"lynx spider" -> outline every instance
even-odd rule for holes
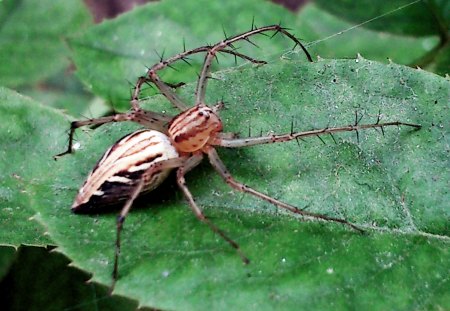
[[[371,128],[381,128],[388,126],[409,126],[419,129],[420,125],[398,122],[380,123],[380,117],[375,124],[360,125],[357,115],[354,125],[301,132],[291,132],[286,134],[244,138],[235,138],[233,133],[222,133],[222,123],[217,113],[224,104],[220,102],[213,106],[208,106],[205,102],[205,93],[212,62],[220,52],[232,55],[255,64],[266,64],[266,62],[249,57],[236,51],[232,43],[244,40],[253,44],[249,37],[259,34],[267,35],[266,32],[274,32],[272,37],[279,33],[287,37],[303,50],[308,60],[312,63],[312,58],[301,42],[285,28],[277,24],[258,28],[252,25],[251,30],[241,34],[226,38],[212,46],[208,45],[190,50],[186,50],[170,58],[163,60],[149,68],[146,74],[138,79],[131,96],[131,112],[93,119],[71,122],[68,149],[55,157],[74,152],[72,146],[75,129],[88,125],[98,125],[111,122],[134,121],[150,129],[138,131],[127,135],[113,145],[103,156],[94,168],[81,188],[72,207],[74,213],[95,213],[97,208],[117,200],[126,201],[117,219],[117,230],[112,289],[118,277],[118,263],[120,251],[120,237],[124,222],[133,202],[140,193],[156,188],[167,175],[170,170],[176,168],[177,183],[187,200],[192,211],[198,219],[207,225],[234,248],[245,264],[250,261],[241,251],[239,245],[211,222],[197,205],[185,182],[184,175],[198,165],[206,154],[211,164],[225,182],[235,190],[250,194],[296,214],[315,219],[340,223],[360,232],[364,231],[346,220],[306,211],[271,197],[235,180],[228,171],[216,152],[215,146],[233,148],[288,141],[310,136],[316,136],[346,131],[356,131]],[[195,105],[189,108],[173,91],[170,85],[161,80],[157,72],[180,60],[187,62],[187,57],[202,52],[206,53],[195,91]],[[139,103],[139,96],[142,86],[147,83],[153,83],[166,98],[182,112],[172,118],[158,113],[141,109]]]

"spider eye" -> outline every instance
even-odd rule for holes
[[[205,117],[207,119],[211,118],[210,117],[210,113],[206,111],[199,111],[198,114],[200,117]]]

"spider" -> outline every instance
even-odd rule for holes
[[[124,201],[124,205],[117,219],[117,231],[115,248],[112,289],[118,277],[118,266],[120,250],[120,239],[125,219],[134,201],[139,194],[155,189],[167,176],[170,170],[175,169],[177,183],[195,216],[234,248],[246,265],[250,261],[243,253],[238,244],[208,219],[196,203],[185,181],[185,175],[200,163],[206,154],[211,165],[229,186],[238,191],[250,194],[295,214],[315,219],[340,223],[360,232],[364,230],[346,220],[303,210],[271,197],[235,180],[219,157],[215,147],[235,148],[288,141],[305,137],[322,135],[345,131],[357,131],[363,129],[405,125],[419,129],[420,125],[398,122],[380,123],[380,117],[375,124],[359,125],[358,115],[353,125],[302,132],[291,132],[286,134],[244,138],[236,138],[233,133],[224,133],[219,111],[223,105],[222,101],[212,106],[205,103],[205,93],[212,62],[219,52],[229,54],[255,64],[265,64],[265,61],[255,59],[237,52],[233,43],[243,40],[253,43],[249,38],[257,34],[281,34],[291,40],[302,49],[308,60],[312,63],[312,58],[302,43],[284,27],[273,25],[257,28],[252,25],[251,30],[225,39],[213,45],[208,45],[183,52],[160,62],[149,68],[146,75],[138,78],[131,97],[131,110],[125,113],[93,119],[72,122],[69,135],[69,144],[67,150],[56,157],[74,152],[72,148],[74,131],[81,126],[102,124],[111,122],[134,121],[148,128],[128,134],[115,143],[102,157],[96,165],[79,191],[72,206],[73,213],[96,213],[102,206]],[[195,91],[195,105],[189,108],[173,91],[171,85],[162,81],[157,72],[172,65],[176,61],[185,61],[188,56],[199,53],[206,53]],[[141,109],[139,103],[139,95],[144,83],[153,83],[159,90],[181,113],[173,117]]]

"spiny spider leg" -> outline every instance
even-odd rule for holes
[[[216,226],[204,215],[202,211],[197,205],[191,193],[187,187],[184,176],[185,174],[199,164],[203,158],[203,154],[200,152],[196,153],[187,160],[184,165],[178,168],[177,173],[177,182],[184,195],[188,202],[191,209],[197,218],[201,221],[209,226],[212,231],[216,233],[232,246],[237,252],[241,258],[244,263],[247,264],[251,261],[243,254],[239,246],[235,241],[230,238],[220,229]]]
[[[185,157],[178,157],[157,162],[152,164],[142,175],[140,179],[133,190],[117,218],[116,243],[114,261],[114,266],[112,275],[113,277],[113,282],[110,288],[110,292],[114,289],[115,283],[118,277],[118,264],[120,252],[121,244],[121,234],[123,227],[124,222],[127,215],[136,197],[140,194],[143,189],[144,185],[158,172],[162,171],[166,169],[176,168],[182,166],[186,162],[187,158]]]
[[[284,209],[288,210],[293,213],[308,217],[329,221],[340,223],[348,226],[355,230],[360,232],[364,232],[364,230],[349,222],[343,219],[328,216],[320,214],[313,213],[301,210],[294,206],[280,201],[269,196],[263,193],[259,192],[252,188],[235,180],[231,175],[226,168],[224,164],[220,159],[216,151],[213,147],[207,147],[206,150],[211,164],[228,185],[237,190],[243,192],[248,193]]]
[[[211,145],[216,145],[230,148],[234,148],[264,144],[283,142],[289,141],[294,139],[298,139],[311,136],[315,136],[328,134],[332,134],[337,132],[356,131],[363,129],[376,128],[382,128],[388,126],[408,126],[413,127],[416,129],[420,129],[421,125],[414,124],[396,121],[397,122],[376,123],[372,124],[354,125],[350,125],[342,127],[328,128],[321,129],[302,132],[295,132],[287,134],[242,138],[232,138],[230,139],[224,136],[216,138],[211,141]]]
[[[55,160],[64,155],[69,154],[73,152],[73,137],[76,129],[83,126],[92,125],[99,125],[112,122],[117,122],[132,121],[143,125],[151,129],[157,130],[161,132],[167,132],[167,124],[171,119],[173,117],[161,114],[154,112],[146,111],[139,108],[127,113],[117,114],[110,116],[103,117],[85,120],[79,120],[71,122],[71,125],[69,133],[69,141],[68,148],[66,151],[56,155],[54,157]]]
[[[185,85],[187,83],[181,82],[175,84],[175,83],[164,82],[166,85],[173,89],[176,89]]]
[[[223,49],[219,52],[230,54],[236,56],[234,57],[239,57],[246,60],[256,64],[267,64],[267,62],[262,60],[258,60],[238,52],[234,50]]]
[[[242,34],[231,37],[224,40],[211,47],[208,51],[205,57],[204,63],[198,80],[195,94],[197,95],[195,105],[204,104],[205,95],[208,77],[212,61],[216,57],[216,53],[222,50],[222,51],[227,47],[232,47],[233,43],[241,40],[245,40],[251,43],[251,42],[248,38],[251,36],[269,31],[276,31],[274,35],[278,33],[281,33],[289,38],[295,42],[294,48],[298,45],[300,46],[306,55],[309,61],[312,62],[312,59],[309,53],[300,41],[294,36],[290,33],[284,28],[279,25],[273,25],[257,28],[251,28],[253,29]]]
[[[137,82],[132,95],[132,99],[131,102],[134,109],[133,103],[138,103],[139,99],[139,94],[144,83],[152,82],[156,85],[159,90],[169,101],[175,107],[183,111],[189,108],[172,90],[166,83],[162,81],[156,73],[149,70],[147,74],[151,77],[150,78],[144,77],[140,77]]]
[[[200,47],[177,54],[165,60],[163,60],[149,68],[145,77],[138,78],[131,98],[131,104],[134,110],[139,109],[139,95],[142,89],[142,85],[149,82],[153,82],[164,96],[177,108],[183,111],[189,108],[173,91],[158,75],[156,72],[170,66],[173,63],[179,60],[187,62],[186,58],[191,55],[208,51],[213,47],[208,45],[206,46]],[[221,51],[227,53],[254,63],[261,64],[266,62],[257,60],[232,50],[224,49]]]

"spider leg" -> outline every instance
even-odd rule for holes
[[[187,62],[186,58],[191,55],[204,52],[208,52],[211,48],[211,46],[203,46],[177,54],[170,58],[163,60],[149,68],[145,77],[139,77],[135,85],[131,100],[132,109],[139,109],[139,95],[142,89],[142,85],[149,82],[153,82],[164,96],[177,108],[184,112],[188,107],[173,91],[170,84],[166,83],[158,76],[157,71],[158,71],[171,66],[175,61],[182,60]],[[234,56],[256,63],[266,63],[263,61],[257,60],[232,50],[222,49],[222,52],[234,55]]]
[[[134,109],[139,108],[138,102],[139,100],[139,95],[142,89],[142,85],[149,82],[153,82],[157,87],[162,94],[173,104],[173,106],[183,111],[189,107],[183,103],[181,99],[176,95],[169,85],[162,81],[154,70],[153,72],[151,68],[147,73],[148,77],[142,77],[138,78],[133,92],[131,102]]]
[[[220,132],[216,134],[216,138],[214,139],[223,139],[228,141],[229,140],[233,140],[239,137],[239,133],[233,132]]]
[[[163,82],[172,89],[176,89],[185,85],[187,83],[181,82],[175,84],[167,82]]]
[[[179,186],[188,202],[191,209],[197,218],[201,221],[209,226],[211,230],[218,234],[222,238],[230,244],[237,252],[245,264],[249,264],[249,259],[244,255],[240,249],[239,245],[233,240],[227,236],[224,232],[212,223],[203,213],[196,203],[191,193],[187,187],[184,176],[185,174],[200,163],[203,157],[202,153],[197,153],[192,156],[186,161],[184,165],[178,168],[177,173],[177,181]]]
[[[257,137],[239,138],[228,138],[222,135],[211,140],[210,144],[224,147],[233,148],[250,146],[273,143],[284,142],[296,139],[300,139],[305,137],[332,134],[338,132],[346,132],[372,128],[380,128],[382,129],[387,126],[406,126],[413,127],[416,129],[420,129],[421,125],[420,125],[396,121],[394,122],[390,122],[358,125],[350,125],[342,127],[328,128],[321,129],[302,132],[294,132],[287,134],[274,135]]]
[[[135,187],[131,193],[130,196],[126,202],[117,218],[117,222],[116,224],[117,228],[116,235],[115,251],[114,260],[114,266],[112,275],[113,279],[113,282],[110,288],[110,293],[114,288],[115,284],[118,278],[118,268],[119,258],[121,246],[121,233],[123,229],[123,225],[126,217],[131,208],[134,201],[137,197],[142,191],[144,186],[154,175],[154,174],[163,170],[179,167],[186,161],[186,157],[179,157],[161,161],[154,163],[143,173]]]
[[[219,52],[230,54],[235,56],[246,60],[256,64],[267,64],[267,62],[262,60],[258,60],[250,57],[241,53],[238,53],[238,52],[234,50],[223,49]]]
[[[168,121],[172,118],[158,113],[138,109],[127,113],[117,114],[110,116],[102,117],[93,119],[72,121],[69,133],[69,142],[68,147],[66,151],[56,155],[54,157],[55,160],[60,157],[64,155],[69,154],[73,152],[73,137],[76,129],[83,126],[90,125],[99,125],[112,122],[117,122],[132,121],[143,125],[148,128],[157,130],[163,133],[167,131],[165,127]]]
[[[228,171],[224,164],[220,159],[215,149],[211,147],[207,148],[204,148],[205,152],[207,153],[211,164],[214,168],[224,180],[229,185],[236,190],[243,192],[248,193],[273,204],[276,206],[286,209],[293,213],[308,217],[313,218],[340,223],[346,225],[355,230],[359,232],[364,232],[362,229],[351,223],[343,219],[337,218],[315,213],[307,212],[308,211],[301,210],[294,206],[280,201],[269,196],[263,193],[257,191],[250,187],[235,180]]]
[[[257,28],[251,28],[253,29],[242,34],[227,38],[208,49],[200,75],[197,83],[196,92],[196,105],[204,103],[207,81],[212,61],[216,57],[216,53],[220,51],[225,51],[227,53],[233,52],[236,56],[242,57],[242,54],[236,54],[237,52],[232,51],[225,48],[232,47],[232,44],[236,42],[241,40],[245,40],[251,43],[248,37],[269,31],[276,31],[274,35],[280,33],[286,36],[296,43],[295,44],[294,49],[298,44],[306,55],[309,61],[312,62],[312,58],[306,49],[303,45],[295,36],[290,33],[284,28],[279,25],[273,25]],[[247,60],[252,60],[250,57],[246,57]]]

